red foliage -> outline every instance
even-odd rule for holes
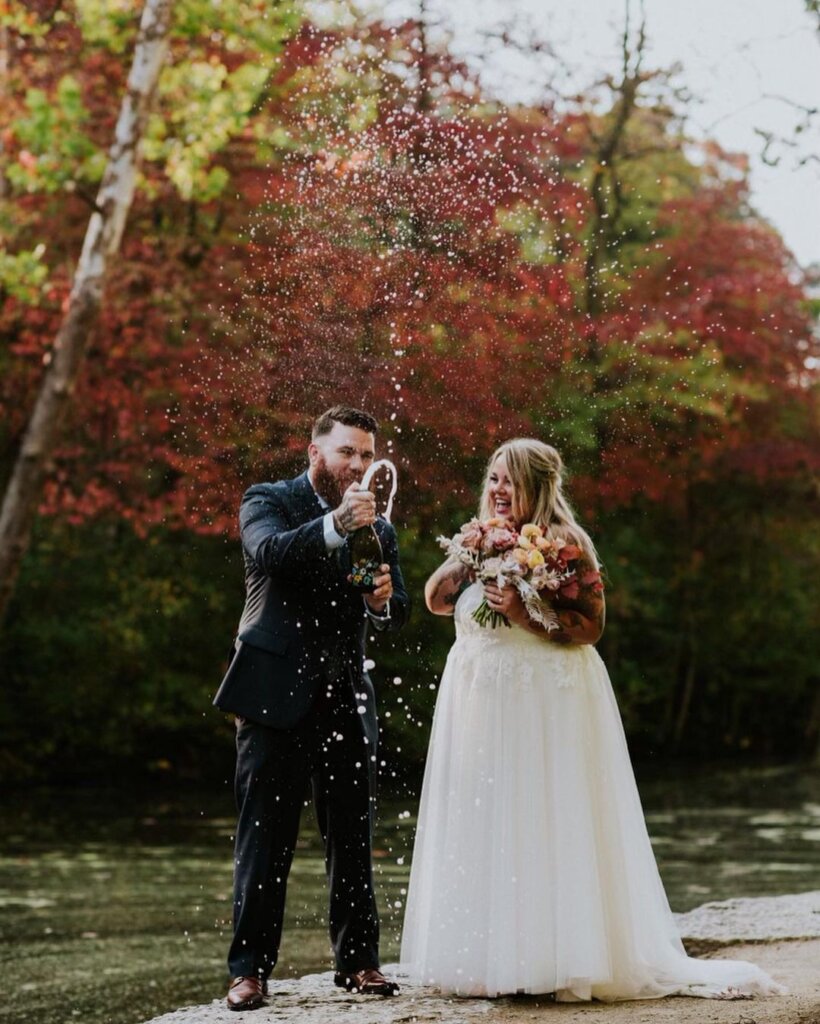
[[[767,475],[791,472],[812,460],[801,411],[809,402],[804,370],[810,335],[801,287],[779,236],[743,211],[742,183],[711,180],[693,195],[663,205],[644,263],[603,313],[590,318],[581,301],[590,203],[576,166],[586,155],[583,119],[549,110],[475,110],[476,84],[448,54],[427,55],[428,94],[412,75],[414,24],[395,31],[371,25],[367,42],[386,69],[404,61],[405,76],[385,69],[371,118],[352,131],[349,105],[335,97],[324,72],[348,63],[352,76],[359,66],[341,39],[305,26],[286,48],[261,119],[290,133],[293,151],[265,166],[248,131],[219,156],[233,182],[219,202],[185,205],[151,166],[153,197],[138,199],[77,392],[68,433],[49,482],[42,511],[75,520],[113,510],[142,531],[160,522],[210,532],[233,530],[238,495],[251,480],[298,471],[313,416],[337,401],[368,407],[384,422],[381,444],[403,467],[403,514],[434,516],[443,504],[471,504],[481,465],[494,444],[510,436],[534,433],[556,442],[576,469],[574,496],[584,506],[630,502],[638,493],[661,502],[686,479],[717,473]],[[738,388],[725,414],[665,413],[668,396],[656,390],[653,405],[628,402],[640,359],[677,358],[670,340],[678,331],[716,347]],[[52,288],[38,309],[6,301],[0,320],[9,366],[0,391],[10,451],[21,432],[67,289],[66,273],[55,268]],[[20,198],[21,216],[56,240],[60,267],[77,253],[87,211],[80,200],[57,204],[41,196]],[[94,138],[108,133],[114,110],[110,83],[119,81],[109,59],[99,55],[79,69]],[[69,32],[57,52],[54,76],[71,62]],[[34,81],[45,75],[39,57],[21,72]],[[784,425],[784,411],[801,422],[793,431]],[[685,366],[675,388],[688,387]]]

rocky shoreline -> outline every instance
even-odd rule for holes
[[[521,997],[492,1000],[447,997],[404,982],[402,995],[394,1000],[352,996],[334,987],[331,972],[272,982],[268,1005],[249,1016],[252,1024],[292,1021],[296,1024],[325,1024],[331,1018],[340,1023],[353,1020],[358,1024],[425,1024],[436,1021],[459,1024],[480,1020],[488,1024],[521,1024],[547,1016],[560,1018],[560,1024],[596,1021],[614,1024],[820,1024],[820,891],[785,896],[712,902],[676,917],[687,948],[695,954],[753,961],[789,988],[789,995],[763,999],[726,1002],[686,998],[675,998],[614,1004],[556,1004],[547,997]],[[222,996],[205,1004],[183,1008],[153,1019],[146,1024],[211,1024],[246,1019],[228,1010]]]

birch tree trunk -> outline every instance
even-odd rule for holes
[[[9,66],[9,33],[6,25],[0,25],[0,105],[5,106],[7,102]],[[5,199],[7,188],[6,184],[5,151],[4,141],[0,135],[0,201]]]
[[[73,392],[90,333],[98,317],[107,270],[119,247],[135,187],[138,148],[167,48],[173,0],[146,0],[126,89],[106,167],[96,201],[96,208],[90,219],[64,318],[55,339],[51,357],[7,487],[0,513],[0,623],[5,615],[29,541],[47,465],[57,442],[65,412]]]

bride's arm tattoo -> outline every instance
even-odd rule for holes
[[[557,612],[560,628],[549,632],[549,638],[552,642],[563,644],[594,642],[594,640],[587,641],[583,637],[599,632],[602,627],[602,622],[596,618],[593,623],[578,612],[566,610]]]
[[[470,584],[470,569],[465,565],[460,563],[450,566],[444,565],[432,576],[428,587],[432,584],[428,597],[428,605],[431,609],[438,605],[442,605],[448,608],[453,608],[461,594]]]
[[[468,569],[463,564],[458,564],[449,568],[442,567],[437,576],[431,595],[431,600],[434,601],[441,595],[447,604],[447,598],[448,598],[459,588],[459,584],[466,580]]]
[[[456,590],[452,591],[444,596],[444,603],[450,606],[454,607],[462,593],[471,585],[469,579],[466,575],[459,584]]]
[[[560,625],[558,629],[547,632],[547,638],[552,642],[565,645],[576,644],[595,644],[603,633],[605,617],[605,603],[600,574],[592,562],[583,557],[574,565],[578,587],[574,597],[570,598],[559,591],[552,602]]]

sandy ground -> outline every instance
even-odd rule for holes
[[[266,1007],[245,1015],[228,1011],[222,998],[202,1006],[185,1008],[155,1019],[149,1024],[237,1024],[241,1019],[252,1024],[270,1024],[275,1021],[303,1024],[425,1024],[442,1021],[451,1024],[468,1024],[480,1020],[485,1024],[522,1024],[533,1021],[554,1021],[558,1024],[820,1024],[820,938],[724,947],[710,955],[752,960],[789,988],[789,995],[761,999],[728,1001],[679,998],[611,1004],[557,1004],[541,997],[489,1000],[445,998],[423,989],[405,984],[401,996],[391,999],[352,996],[333,987],[330,973],[274,983]]]

